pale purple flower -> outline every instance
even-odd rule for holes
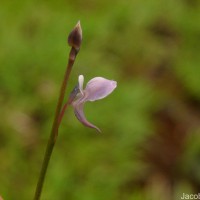
[[[85,76],[81,75],[78,78],[78,85],[74,90],[71,95],[72,97],[73,95],[73,100],[71,103],[74,108],[74,112],[78,120],[84,125],[91,128],[94,128],[100,132],[101,132],[100,129],[91,123],[86,120],[83,109],[84,107],[85,102],[90,101],[94,101],[105,98],[107,96],[116,88],[117,84],[117,82],[115,81],[106,79],[102,77],[96,77],[90,80],[87,84],[85,88],[86,89],[83,89],[84,77]],[[74,97],[75,95],[75,99]]]

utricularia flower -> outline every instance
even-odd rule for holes
[[[83,89],[84,77],[85,76],[81,75],[78,78],[78,84],[75,88],[71,94],[72,101],[71,103],[74,109],[74,112],[78,120],[84,125],[91,128],[95,128],[97,131],[101,132],[100,129],[91,123],[86,120],[83,109],[84,107],[85,102],[90,101],[94,101],[105,98],[107,96],[116,88],[117,84],[117,82],[115,81],[106,79],[102,77],[96,77],[90,80],[87,84],[85,88],[86,89]]]

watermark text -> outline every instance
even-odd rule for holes
[[[193,199],[200,199],[200,193],[194,194],[183,193],[181,197],[181,199],[190,199],[188,200]]]

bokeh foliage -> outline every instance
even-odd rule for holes
[[[15,0],[11,1],[1,0],[0,12],[0,109],[1,113],[0,130],[0,193],[5,200],[14,199],[28,200],[33,196],[52,122],[60,85],[66,66],[69,49],[67,45],[67,35],[80,18],[83,30],[83,43],[75,64],[67,91],[66,97],[77,82],[78,75],[83,74],[87,81],[93,77],[100,76],[115,80],[119,83],[114,93],[104,100],[86,105],[85,109],[88,119],[101,128],[103,133],[99,135],[93,130],[83,127],[76,119],[71,108],[67,112],[60,128],[58,140],[54,150],[48,171],[43,193],[42,199],[101,200],[134,199],[178,199],[184,193],[198,192],[200,187],[200,162],[199,158],[200,148],[199,124],[200,116],[200,24],[200,2],[196,0],[165,0],[99,1],[62,0],[52,1]]]

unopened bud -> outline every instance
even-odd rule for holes
[[[82,40],[82,31],[80,23],[80,21],[78,21],[78,22],[74,28],[71,32],[68,37],[68,42],[69,46],[73,47],[74,48],[78,51],[80,48]]]

